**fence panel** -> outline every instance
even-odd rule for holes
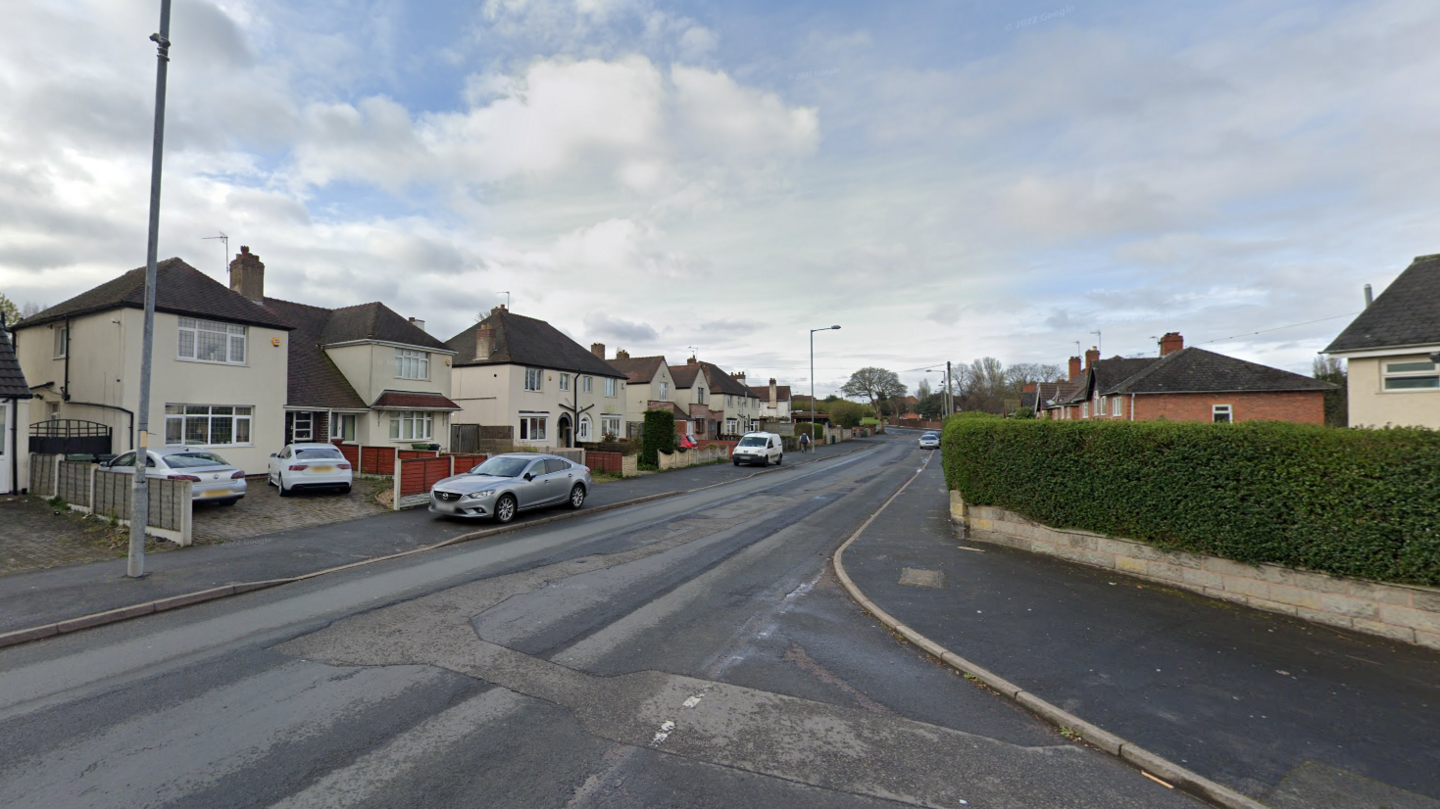
[[[191,544],[193,531],[192,522],[192,482],[151,477],[148,481],[149,496],[147,533],[187,546]],[[123,524],[129,525],[133,474],[106,471],[97,467],[92,470],[94,478],[94,494],[93,513],[104,516],[113,516]]]
[[[394,474],[394,469],[396,458],[396,450],[392,447],[376,447],[366,446],[361,448],[361,472],[365,474],[372,474],[389,476]]]
[[[451,424],[450,447],[452,451],[462,453],[474,453],[479,449],[480,433],[480,424]]]
[[[547,451],[551,454],[566,458],[571,461],[582,465],[586,465],[586,450],[582,448],[556,448]]]
[[[440,455],[439,450],[398,450],[397,455],[398,459],[434,458]]]
[[[361,471],[360,454],[360,447],[352,444],[340,444],[338,448],[347,461],[351,464],[353,469]]]
[[[29,493],[48,499],[57,495],[58,473],[57,464],[63,456],[52,454],[31,453]]]
[[[468,470],[484,462],[488,456],[482,453],[447,453],[444,457],[450,457],[454,458],[454,473],[457,474]]]
[[[620,452],[587,451],[586,456],[588,464],[593,472],[599,472],[609,474],[622,474],[624,456]]]
[[[436,483],[454,473],[454,458],[448,457],[430,457],[401,459],[397,462],[398,468],[396,476],[395,493],[393,509],[397,510],[407,507],[421,505],[428,502],[430,488]]]
[[[58,478],[58,496],[79,510],[91,510],[91,474],[98,466],[87,462],[60,461],[59,465]]]

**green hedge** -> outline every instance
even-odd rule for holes
[[[675,420],[673,412],[661,410],[646,410],[644,415],[639,462],[650,465],[658,465],[658,452],[674,453],[676,437],[675,428]]]
[[[1440,586],[1440,432],[1421,429],[1346,430],[1275,422],[1228,424],[1149,422],[1028,421],[952,418],[945,427],[942,446],[947,483],[970,504],[1000,506],[1052,527],[1080,529],[1149,542],[1168,549],[1210,554],[1248,563],[1263,562],[1373,580]]]

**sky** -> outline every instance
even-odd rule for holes
[[[228,256],[247,244],[266,264],[267,295],[333,307],[379,300],[446,340],[508,298],[514,312],[546,320],[581,342],[682,362],[693,353],[763,385],[770,376],[808,391],[811,328],[843,327],[814,335],[814,386],[823,397],[863,365],[894,369],[912,389],[926,370],[981,357],[1062,365],[1078,348],[1098,345],[1104,356],[1153,356],[1159,334],[1178,330],[1189,344],[1301,372],[1362,307],[1364,283],[1380,292],[1415,256],[1440,252],[1440,111],[1433,102],[1440,83],[1440,5],[1430,0],[1214,0],[1208,3],[950,0],[942,2],[660,2],[656,0],[329,0],[173,0],[159,257],[177,256],[223,282]],[[0,50],[0,292],[18,303],[53,305],[145,262],[159,0],[1,0],[9,34]]]

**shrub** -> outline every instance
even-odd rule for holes
[[[673,412],[660,410],[647,410],[644,414],[643,430],[641,440],[640,463],[658,467],[658,452],[671,453],[675,451],[675,422]]]
[[[1229,424],[1148,422],[1027,421],[954,417],[946,423],[942,446],[947,483],[970,504],[999,506],[1053,527],[1080,529],[1150,542],[1169,549],[1215,555],[1247,563],[1270,563],[1352,577],[1440,586],[1440,432],[1421,429],[1346,430],[1276,422]]]

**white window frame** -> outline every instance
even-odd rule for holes
[[[535,392],[542,391],[544,373],[543,369],[539,368],[525,367],[525,390]]]
[[[617,386],[617,381],[615,378],[607,377],[605,379],[605,396],[608,398],[613,398],[616,396]]]
[[[180,403],[167,403],[166,408],[165,427],[166,445],[212,447],[235,446],[253,446],[253,431],[254,407],[247,405],[203,405]],[[215,441],[216,435],[215,424],[229,422],[229,441]],[[205,440],[192,443],[188,440],[193,428],[198,428],[203,421]],[[230,413],[216,412],[229,409]],[[178,441],[173,437],[178,434]]]
[[[1426,357],[1418,356],[1391,360],[1382,360],[1381,365],[1381,373],[1382,377],[1381,388],[1384,393],[1403,393],[1433,391],[1440,389],[1440,364],[1431,361]],[[1411,387],[1390,387],[1391,381],[1416,380],[1427,380],[1435,379],[1437,384]],[[1410,366],[1404,370],[1391,370],[1397,366]]]
[[[547,424],[548,416],[542,415],[521,415],[519,419],[519,429],[517,434],[520,441],[547,441]]]
[[[313,413],[309,411],[302,412],[294,412],[292,416],[292,442],[304,441],[308,442],[313,440],[314,430],[314,422]],[[304,420],[303,435],[301,424],[302,416]]]
[[[587,442],[592,441],[591,432],[592,434],[591,421],[589,415],[582,415],[579,420],[576,435],[578,441]]]
[[[587,375],[581,377],[582,392],[591,393],[593,388],[593,377]]]
[[[602,436],[606,434],[614,434],[618,439],[622,434],[622,417],[618,415],[602,415],[601,420],[601,430]]]
[[[1090,415],[1089,411],[1090,403],[1087,401],[1082,403],[1081,414],[1081,419],[1088,419]]]
[[[390,423],[389,434],[391,441],[425,441],[433,438],[433,429],[434,413],[427,411],[390,411],[389,418]]]
[[[1112,398],[1111,402],[1112,406],[1111,415],[1114,417],[1122,417],[1123,401],[1123,396],[1117,396]]]
[[[566,391],[570,390],[570,374],[561,372],[558,385],[560,391]]]
[[[659,388],[658,401],[668,401],[668,383],[664,381],[659,381]]]
[[[56,327],[54,335],[54,359],[62,359],[68,357],[69,333],[69,329],[68,325],[60,325]]]
[[[1229,404],[1212,404],[1212,423],[1234,423],[1234,417],[1233,406]],[[1223,419],[1219,418],[1222,414],[1226,417]]]
[[[1109,404],[1108,397],[1102,396],[1098,397],[1099,403],[1096,413],[1099,416],[1103,416],[1109,411]]]
[[[726,434],[736,434],[739,426],[738,420],[735,418],[727,418],[725,422],[726,430]]]
[[[429,352],[397,348],[395,357],[396,363],[395,378],[400,379],[429,380],[430,357]]]
[[[358,420],[356,414],[349,414],[331,413],[329,417],[329,435],[331,439],[337,439],[354,442]],[[347,418],[350,429],[347,437],[345,427]]]
[[[177,335],[177,358],[183,361],[203,362],[212,364],[245,365],[248,355],[248,327],[243,325],[188,317],[180,317]],[[216,359],[206,356],[202,358],[200,345],[202,335],[223,335],[224,359]],[[187,334],[189,338],[189,349],[188,354],[185,346]]]

